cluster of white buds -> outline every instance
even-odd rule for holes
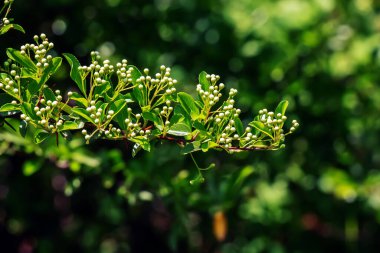
[[[123,135],[123,133],[121,129],[117,127],[113,126],[113,124],[109,124],[108,127],[108,129],[104,131],[104,135],[109,138],[113,138],[118,137]]]
[[[246,127],[245,131],[242,137],[245,142],[248,142],[257,140],[257,136],[253,134],[252,134],[251,130],[252,131],[251,127]]]
[[[173,111],[173,107],[171,105],[171,101],[169,100],[168,99],[165,103],[164,107],[163,105],[161,112],[160,110],[160,115],[166,118],[166,120]]]
[[[95,124],[97,125],[101,125],[103,122],[103,117],[104,111],[103,109],[99,107],[98,109],[96,106],[96,101],[92,100],[90,103],[90,104],[91,105],[86,108],[87,112],[91,113],[90,116],[94,121]],[[112,116],[108,114],[107,116],[110,118]]]
[[[144,75],[139,77],[136,81],[139,89],[141,89],[142,90],[145,86],[148,90],[152,90],[154,92],[151,94],[159,94],[159,92],[164,91],[166,95],[170,95],[176,92],[176,88],[173,86],[177,84],[177,80],[172,78],[170,75],[171,75],[171,68],[161,65],[160,68],[160,73],[156,73],[154,76],[150,76],[149,73],[149,69],[145,68],[143,72],[144,72],[145,76]]]
[[[122,62],[117,63],[116,66],[116,73],[119,79],[119,83],[121,81],[123,85],[130,83],[133,81],[132,78],[132,71],[135,70],[131,67],[128,68],[128,64],[127,66],[128,61],[125,59],[123,59]]]
[[[6,91],[7,93],[11,94],[18,95],[19,92],[18,85],[14,82],[15,81],[7,77],[3,79],[2,79],[0,83],[0,89],[2,89]]]
[[[132,112],[131,108],[128,108],[128,114],[129,112],[128,118],[126,118],[124,122],[125,122],[126,128],[125,132],[128,137],[133,137],[131,138],[138,136],[142,136],[147,138],[148,136],[151,132],[150,130],[145,130],[141,128],[141,123],[140,121],[142,118],[141,114],[135,114],[133,118],[131,111]],[[135,118],[135,121],[132,119]]]
[[[53,43],[48,41],[48,39],[44,33],[43,32],[40,36],[36,35],[32,38],[34,39],[36,43],[34,44],[26,44],[22,46],[21,45],[21,49],[20,53],[23,55],[27,55],[30,56],[30,52],[34,52],[34,57],[37,61],[36,66],[39,68],[46,68],[50,65],[49,64],[52,59],[52,55],[47,55],[47,52],[54,47]],[[41,40],[41,43],[39,43],[39,40]]]
[[[38,105],[35,106],[34,109],[35,114],[39,117],[38,124],[43,126],[46,130],[46,128],[50,130],[56,129],[62,126],[64,122],[60,119],[56,121],[55,120],[51,120],[49,119],[60,117],[56,115],[53,115],[57,113],[56,109],[59,105],[59,103],[62,99],[62,97],[59,90],[54,91],[56,95],[56,99],[52,101],[53,100],[47,100],[44,98],[40,99]]]
[[[97,84],[105,84],[107,81],[104,79],[106,75],[110,74],[110,73],[114,72],[114,66],[110,64],[110,60],[104,60],[101,66],[100,62],[99,64],[100,57],[99,52],[95,51],[91,52],[92,59],[92,63],[88,66],[80,66],[79,65],[78,70],[85,74],[89,74],[88,73],[93,71],[93,73],[94,79]]]
[[[275,116],[275,113],[271,111],[268,112],[267,108],[262,110],[260,110],[259,113],[260,121],[265,125],[274,131],[279,131],[280,129],[281,134],[283,134],[283,130],[282,127],[287,118],[286,116],[281,114],[282,113],[277,113]]]
[[[218,84],[220,85],[211,85],[208,90],[208,91],[203,90],[201,84],[198,84],[196,89],[202,99],[205,104],[208,104],[212,106],[217,103],[222,95],[221,90],[226,86],[222,83]]]
[[[225,148],[228,148],[232,146],[232,141],[235,140],[239,140],[240,138],[240,136],[236,133],[235,122],[233,119],[230,119],[225,127],[222,132],[219,139],[219,144],[224,145]]]
[[[289,132],[291,133],[295,131],[299,126],[299,122],[298,124],[297,120],[293,120],[292,123],[292,127],[291,127]]]
[[[2,22],[5,26],[6,25],[10,24],[10,22],[8,18],[4,17],[2,20]]]

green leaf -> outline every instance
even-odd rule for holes
[[[80,108],[72,108],[71,112],[81,117],[89,122],[94,123],[94,121],[90,116],[88,112],[87,113],[86,109]]]
[[[23,119],[20,123],[19,127],[19,131],[22,137],[25,137],[27,130],[28,123],[24,120]]]
[[[150,145],[150,141],[147,138],[141,136],[137,137],[131,138],[131,142],[132,141],[140,145],[142,149],[143,149],[149,152],[151,147]]]
[[[25,33],[24,27],[23,29],[20,25],[14,24],[7,24],[9,25],[2,26],[0,30],[0,35],[2,35],[6,33],[11,29],[14,29],[19,31],[23,33]]]
[[[70,75],[70,76],[72,79],[77,85],[79,89],[85,97],[87,96],[86,93],[86,84],[85,79],[82,78],[79,71],[80,64],[76,57],[74,55],[67,53],[63,53],[64,56],[68,62],[71,68]]]
[[[37,69],[37,68],[33,61],[28,57],[21,54],[21,52],[12,48],[8,48],[6,51],[7,56],[18,63],[23,67],[27,68],[33,72],[34,73],[36,73]]]
[[[127,68],[128,69],[132,68],[131,74],[132,84],[136,85],[134,84],[136,84],[136,80],[142,76],[142,74],[136,66],[132,65],[128,65]]]
[[[200,83],[202,88],[204,91],[208,91],[209,89],[210,83],[208,79],[206,78],[207,74],[205,71],[202,71],[199,75],[199,83]]]
[[[20,25],[16,24],[7,24],[9,25],[2,26],[0,30],[0,35],[2,35],[9,31],[10,29],[14,29],[19,31],[23,33],[25,33],[25,31]]]
[[[70,100],[73,100],[79,103],[81,104],[79,105],[83,105],[82,106],[87,108],[88,107],[88,103],[87,98],[86,100],[83,96],[76,92],[72,92],[72,95],[70,96]]]
[[[0,112],[18,111],[20,110],[20,104],[17,104],[7,103],[3,105],[0,108]]]
[[[46,100],[46,101],[50,100],[51,101],[55,101],[56,99],[56,97],[53,91],[49,88],[44,88],[43,91],[44,97]]]
[[[17,30],[25,34],[25,31],[23,27],[17,24],[11,24],[13,25],[13,29]]]
[[[99,99],[98,98],[103,96],[104,92],[105,93],[112,88],[110,84],[110,82],[104,82],[106,83],[97,84],[97,86],[95,86],[94,91],[94,95],[95,99]]]
[[[32,96],[37,93],[40,89],[42,85],[39,84],[36,80],[31,78],[27,78],[25,84],[25,85]]]
[[[155,126],[161,126],[161,128],[163,124],[161,120],[157,115],[157,114],[151,111],[149,112],[143,112],[142,115],[144,119],[149,121],[153,122]]]
[[[288,106],[288,101],[286,100],[284,100],[280,102],[275,110],[275,114],[276,116],[279,112],[281,115],[285,115],[286,110]]]
[[[58,70],[62,62],[62,58],[60,57],[57,57],[53,58],[51,62],[50,62],[48,67],[44,69],[44,70],[40,79],[39,84],[41,86],[47,82],[47,81],[50,77],[52,75]]]
[[[205,126],[201,121],[197,120],[193,122],[193,127],[198,130],[206,132],[207,130]]]
[[[127,104],[127,101],[125,99],[122,99],[118,100],[110,104],[110,109],[114,111],[114,114],[111,116],[110,120],[111,120],[119,114],[124,108]]]
[[[61,127],[60,126],[59,131],[76,130],[82,128],[83,126],[82,124],[82,127],[75,122],[71,121],[65,121]]]
[[[236,131],[239,136],[242,136],[244,133],[244,128],[242,123],[240,119],[240,118],[237,117],[234,119]]]
[[[201,150],[200,146],[200,142],[198,140],[197,142],[193,142],[186,144],[186,145],[181,151],[181,153],[185,155],[186,154],[188,154],[194,152],[199,151]]]
[[[140,144],[136,143],[135,143],[132,150],[132,157],[135,157],[137,154],[142,148]]]
[[[178,123],[177,123],[173,125],[172,125],[167,133],[171,135],[178,136],[186,136],[190,134],[191,134],[192,130],[188,125],[182,122]]]
[[[253,121],[249,123],[249,125],[255,128],[262,133],[268,136],[272,139],[273,139],[273,137],[271,133],[270,132],[269,128],[266,127],[262,122],[258,121]]]
[[[183,92],[179,92],[177,95],[178,102],[179,102],[186,113],[191,116],[192,119],[196,119],[199,115],[199,109],[196,105],[194,100],[192,96],[188,94]]]
[[[219,146],[218,144],[212,141],[209,141],[205,142],[201,144],[201,148],[203,152],[207,152],[208,150]]]
[[[35,133],[34,138],[34,142],[37,144],[41,143],[43,141],[50,136],[50,133],[44,130],[37,130]]]
[[[24,103],[21,104],[21,108],[23,113],[27,116],[34,120],[38,120],[39,118],[36,114],[36,113],[33,109],[33,108],[32,104],[24,102]]]

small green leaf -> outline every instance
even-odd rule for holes
[[[33,109],[33,108],[32,104],[24,102],[24,103],[21,104],[21,109],[24,114],[34,120],[38,120],[39,118],[36,114],[36,113]]]
[[[192,119],[196,119],[199,115],[199,109],[196,105],[194,100],[192,96],[188,94],[183,92],[179,92],[177,95],[178,101],[179,102],[186,113],[191,116]]]
[[[114,111],[114,113],[109,120],[111,120],[119,114],[124,108],[127,104],[126,100],[125,99],[121,99],[119,100],[118,100],[110,104],[110,109]]]
[[[26,78],[26,81],[24,85],[28,87],[27,88],[31,95],[35,95],[40,89],[43,86],[41,85],[34,79],[30,78]]]
[[[20,104],[17,104],[7,103],[3,105],[0,108],[0,112],[18,111],[20,110]]]
[[[192,130],[188,125],[182,122],[178,123],[177,123],[173,125],[172,125],[167,133],[171,135],[178,136],[186,136],[190,134],[191,134]]]
[[[135,157],[137,154],[142,148],[140,144],[136,143],[135,143],[132,150],[132,157]]]
[[[84,107],[88,107],[88,103],[87,98],[86,100],[83,96],[76,92],[72,92],[72,94],[69,98],[71,99],[69,100],[73,100],[79,103]]]
[[[73,113],[81,117],[89,122],[94,123],[94,121],[90,116],[86,110],[82,108],[72,108],[72,113]]]
[[[203,152],[207,152],[208,150],[219,146],[218,144],[212,141],[209,141],[205,142],[201,144],[201,148]]]
[[[7,24],[9,25],[2,26],[0,30],[0,35],[2,35],[9,31],[9,30],[13,28],[14,29],[19,31],[23,33],[25,33],[25,31],[20,25],[14,24]]]
[[[76,122],[70,121],[65,121],[61,127],[60,126],[59,131],[75,130],[82,128],[83,126],[83,124],[81,128]]]
[[[17,30],[25,34],[25,31],[23,27],[17,24],[11,24],[13,25],[13,29]]]
[[[35,133],[34,138],[34,142],[37,144],[41,143],[43,141],[50,136],[50,133],[44,130],[37,130]]]
[[[208,91],[209,89],[210,83],[208,79],[206,78],[207,74],[205,71],[202,71],[199,75],[199,83],[200,83],[202,88],[204,91]]]
[[[53,91],[49,88],[44,88],[43,91],[44,97],[46,100],[46,101],[50,100],[51,101],[55,101],[56,99],[56,97]]]
[[[150,144],[149,140],[146,138],[141,136],[139,137],[131,138],[131,142],[132,141],[140,145],[142,149],[143,149],[149,152],[151,147]]]
[[[199,143],[195,144],[193,142],[191,143],[186,144],[186,145],[181,151],[182,154],[187,154],[201,150]]]
[[[157,115],[157,114],[151,111],[149,112],[143,112],[142,115],[144,119],[149,121],[153,122],[155,126],[161,126],[161,128],[163,124],[161,120]]]
[[[37,69],[37,68],[33,61],[28,57],[21,54],[21,52],[12,48],[8,48],[6,51],[7,56],[18,63],[23,67],[28,68],[28,69],[33,71],[33,73],[36,73]]]
[[[273,137],[269,130],[270,129],[266,127],[262,122],[258,121],[252,121],[249,125],[255,128],[262,133],[268,136],[272,139],[273,139]]]
[[[80,64],[76,57],[74,55],[67,53],[63,53],[64,56],[68,62],[71,68],[70,75],[70,76],[72,79],[77,85],[79,89],[85,97],[87,96],[86,93],[86,83],[84,79],[82,78],[78,68],[80,67]]]
[[[206,132],[207,130],[204,124],[200,121],[199,120],[195,120],[193,123],[193,127],[198,130]]]
[[[288,106],[288,101],[286,100],[284,100],[280,102],[275,110],[275,114],[276,116],[279,112],[281,115],[285,115],[286,110]]]
[[[244,133],[244,129],[243,125],[241,121],[237,116],[234,120],[235,124],[236,131],[239,136],[242,136]]]
[[[41,86],[47,82],[47,81],[50,77],[52,75],[58,70],[62,62],[62,58],[60,57],[57,57],[53,58],[51,62],[50,62],[48,67],[44,69],[44,70],[40,79],[39,84]]]
[[[28,123],[24,120],[23,119],[20,123],[19,127],[19,131],[22,137],[25,137],[27,130]]]
[[[142,76],[141,72],[139,70],[136,66],[132,65],[128,65],[127,68],[128,69],[132,68],[131,74],[132,84],[136,85],[134,84],[136,84],[136,80]]]
[[[104,82],[106,83],[97,84],[97,85],[94,89],[94,91],[95,99],[99,99],[97,98],[104,96],[102,95],[106,93],[106,92],[112,88],[110,82]]]

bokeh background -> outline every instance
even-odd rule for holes
[[[25,35],[14,31],[1,38],[1,59],[5,59],[5,47],[18,47],[32,40],[33,35],[43,32],[54,42],[56,53],[72,52],[86,65],[90,51],[96,50],[114,62],[126,57],[131,64],[156,70],[162,63],[173,68],[173,76],[180,81],[181,89],[192,93],[197,83],[197,74],[203,70],[220,75],[226,86],[239,89],[238,102],[247,123],[262,108],[273,109],[280,100],[287,99],[290,103],[288,118],[296,118],[301,124],[299,131],[287,138],[287,148],[273,152],[258,152],[230,155],[214,152],[195,155],[203,167],[214,161],[216,168],[205,173],[206,183],[192,186],[188,182],[197,175],[190,158],[181,155],[176,145],[164,143],[149,153],[142,153],[132,159],[129,144],[103,142],[87,145],[78,139],[55,146],[53,140],[38,145],[0,130],[0,252],[63,252],[180,252],[251,253],[378,252],[380,247],[380,43],[380,2],[373,0],[235,0],[138,0],[16,0],[11,16],[28,31]],[[64,90],[74,85],[67,78],[69,69],[67,63],[51,84]]]

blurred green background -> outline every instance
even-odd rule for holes
[[[179,149],[172,144],[161,144],[149,153],[142,153],[131,159],[131,148],[125,143],[98,142],[89,146],[78,140],[56,146],[53,139],[39,146],[0,130],[0,252],[98,252],[105,253],[128,252],[182,252],[244,253],[267,252],[273,253],[352,252],[378,252],[380,245],[380,89],[380,2],[373,0],[236,0],[157,0],[153,1],[103,0],[16,0],[11,16],[27,30],[26,35],[12,31],[1,38],[1,59],[5,59],[5,47],[18,47],[31,40],[33,34],[46,33],[59,53],[70,52],[78,56],[83,64],[87,63],[89,52],[95,50],[114,61],[127,57],[131,64],[156,70],[162,64],[172,66],[174,76],[179,80],[181,89],[192,92],[197,84],[197,74],[203,70],[220,75],[227,88],[237,88],[239,92],[237,100],[247,122],[262,108],[272,109],[282,98],[290,101],[289,118],[296,118],[301,124],[299,131],[287,138],[287,148],[273,152],[255,152],[231,155],[215,152],[195,155],[203,167],[214,161],[217,168],[205,173],[206,181],[203,185],[190,185],[188,181],[196,176],[196,170],[189,157],[181,156]],[[51,84],[65,90],[71,86],[66,65]]]

